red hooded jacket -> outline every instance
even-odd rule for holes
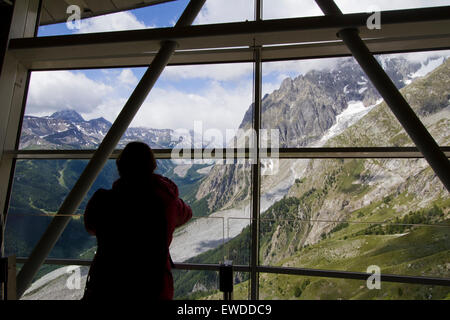
[[[89,273],[89,278],[100,278],[108,273],[112,265],[117,265],[116,259],[128,259],[130,263],[121,265],[123,272],[123,279],[116,280],[117,271],[107,276],[117,282],[123,281],[136,282],[141,282],[141,277],[146,277],[145,261],[140,261],[136,266],[133,261],[133,257],[125,257],[129,255],[139,255],[139,259],[146,256],[151,260],[151,253],[145,254],[145,233],[152,232],[152,223],[151,214],[158,214],[158,212],[149,214],[147,209],[152,207],[151,197],[160,199],[163,205],[167,224],[167,252],[172,240],[174,230],[192,218],[192,210],[179,196],[177,185],[166,177],[156,174],[152,174],[151,179],[152,188],[150,197],[144,185],[136,187],[125,183],[120,179],[114,182],[112,190],[98,189],[88,202],[84,216],[85,229],[91,234],[97,236],[98,249]],[[164,300],[173,299],[174,291],[170,256],[168,253],[164,274],[163,289],[159,297]],[[141,203],[129,210],[116,210],[111,203],[117,202],[117,198],[121,199],[122,195],[130,191],[139,193],[138,198]],[[117,249],[117,256],[113,259],[107,258],[106,250],[101,251],[106,237],[101,235],[107,230],[120,229],[119,231],[114,231],[114,245]],[[104,294],[110,289],[94,291],[87,283],[84,299],[95,299]],[[142,275],[135,279],[131,277],[142,269]],[[111,212],[121,211],[120,214]],[[129,268],[131,263],[134,268]],[[124,285],[124,290],[129,289]],[[135,239],[140,236],[139,240]]]

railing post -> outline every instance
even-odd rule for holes
[[[1,293],[0,291],[1,296],[1,300],[6,300],[7,298],[7,289],[6,291],[7,283],[7,258],[3,257],[1,257],[0,260],[0,286]]]
[[[232,300],[233,284],[233,268],[232,261],[227,260],[222,264],[221,264],[219,268],[219,289],[222,293],[223,291],[224,300],[227,301]]]
[[[13,254],[12,256],[0,258],[0,274],[1,296],[1,300],[16,300],[16,258]]]

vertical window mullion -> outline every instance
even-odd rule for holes
[[[254,45],[254,85],[253,124],[253,128],[255,135],[255,149],[256,151],[254,157],[250,157],[252,165],[252,189],[251,234],[250,285],[250,300],[258,300],[259,296],[259,275],[257,271],[257,268],[259,264],[259,226],[260,204],[260,188],[261,172],[259,152],[260,142],[261,112],[261,88],[262,84],[261,67],[261,47]],[[255,0],[255,20],[259,22],[262,18],[262,0]]]

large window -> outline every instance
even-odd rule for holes
[[[252,66],[248,63],[190,66],[172,66],[165,69],[158,83],[146,100],[120,142],[118,147],[123,147],[127,142],[137,140],[145,142],[155,149],[180,148],[225,147],[233,137],[251,103],[252,91]],[[31,76],[19,149],[95,149],[101,142],[144,72],[143,68],[125,68],[119,69],[44,71],[33,72]]]
[[[369,273],[369,267],[377,267],[382,273],[396,276],[449,278],[450,245],[449,193],[414,144],[356,61],[341,54],[316,59],[260,60],[258,52],[275,48],[250,46],[244,50],[255,50],[253,59],[237,59],[232,63],[201,63],[167,66],[117,146],[120,150],[130,141],[144,141],[154,149],[158,160],[158,172],[176,182],[182,199],[192,207],[194,218],[176,231],[170,249],[172,258],[180,268],[174,271],[175,299],[219,299],[218,284],[218,265],[231,260],[236,267],[234,298],[284,299],[443,299],[450,295],[450,287],[385,282],[381,290],[370,290],[362,280],[348,279],[347,273]],[[118,68],[32,71],[14,162],[6,230],[5,253],[27,257],[105,136],[146,69],[122,67]],[[434,51],[375,55],[378,61],[439,145],[448,154],[450,144],[450,51]],[[98,188],[109,188],[118,177],[114,161],[117,151],[103,169],[48,258],[68,259],[84,266],[69,270],[49,260],[41,269],[23,299],[79,298],[81,291],[67,292],[58,281],[66,281],[72,272],[81,272],[83,281],[96,248],[95,238],[84,232],[83,214],[87,201]],[[254,20],[254,1],[218,1],[208,0],[194,24],[210,24]],[[129,29],[172,26],[188,1],[173,2],[123,13],[137,23],[117,28]],[[264,0],[263,19],[322,16],[314,1],[297,2]],[[257,164],[249,150],[242,151],[235,141],[251,143],[256,135],[263,141],[256,149],[261,157]],[[68,34],[56,25],[40,28],[40,35]],[[365,11],[365,1],[351,10],[341,1],[337,1],[344,13]],[[109,16],[85,20],[93,29],[84,32],[119,30],[98,30],[94,27]],[[310,270],[311,276],[296,275],[294,269]],[[181,149],[187,157],[171,160],[167,154],[178,155]],[[265,149],[266,134],[270,135],[269,151]],[[340,273],[339,277],[327,277],[326,272]],[[436,0],[428,6],[448,4]],[[150,15],[158,12],[162,9],[167,16]],[[381,9],[405,8],[385,5]],[[325,270],[321,277],[313,270]],[[276,50],[292,50],[279,46]],[[204,52],[208,58],[213,51]]]

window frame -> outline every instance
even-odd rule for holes
[[[1,155],[9,167],[2,171],[0,177],[8,186],[6,199],[9,199],[14,172],[14,164],[17,159],[90,159],[96,150],[19,150],[18,146],[31,71],[42,70],[62,70],[86,68],[123,67],[147,66],[158,48],[161,40],[176,40],[180,46],[168,65],[186,65],[240,62],[254,62],[254,113],[253,129],[259,133],[261,110],[261,89],[262,85],[261,62],[317,58],[351,56],[344,44],[334,39],[335,32],[347,26],[364,27],[367,13],[347,14],[342,17],[311,17],[265,21],[261,19],[261,0],[256,0],[256,21],[186,27],[178,30],[171,28],[80,35],[22,38],[30,33],[12,37],[5,60],[7,64],[19,66],[22,79],[26,79],[22,91],[14,93],[11,106],[15,111],[8,116],[8,132],[5,138],[6,143]],[[437,31],[450,29],[450,19],[443,19],[450,11],[450,6],[419,9],[398,10],[383,12],[383,29],[374,37],[372,33],[362,29],[360,34],[373,54],[396,53],[450,49],[450,37]],[[234,271],[250,272],[249,298],[258,300],[258,283],[259,273],[290,274],[366,280],[370,274],[358,272],[259,266],[259,237],[260,210],[259,206],[261,173],[258,143],[257,148],[257,163],[253,165],[252,182],[252,211],[251,218],[252,240],[250,244],[252,256],[250,266],[234,266]],[[358,148],[282,148],[278,151],[281,159],[365,158],[424,158],[416,147],[362,147]],[[381,274],[382,281],[450,286],[450,279]],[[177,263],[176,268],[188,270],[219,270],[219,265]],[[89,265],[90,261],[75,259],[47,259],[45,263],[65,265],[69,264]],[[133,48],[120,50],[118,55],[105,58],[104,52],[114,52],[110,50],[99,50],[102,46],[112,48]],[[155,153],[156,159],[169,159],[171,150],[156,149]],[[236,157],[250,158],[247,150],[242,156],[237,149],[232,149]],[[450,146],[440,146],[446,156],[450,158]],[[36,7],[30,6],[25,13],[36,12]],[[6,218],[8,205],[6,200],[4,211],[4,222]],[[120,151],[116,149],[111,158],[116,158]],[[19,257],[16,262],[25,262],[27,258]],[[192,149],[191,155],[196,154],[197,149]],[[123,46],[130,42],[136,46]],[[411,37],[409,32],[417,34]]]

